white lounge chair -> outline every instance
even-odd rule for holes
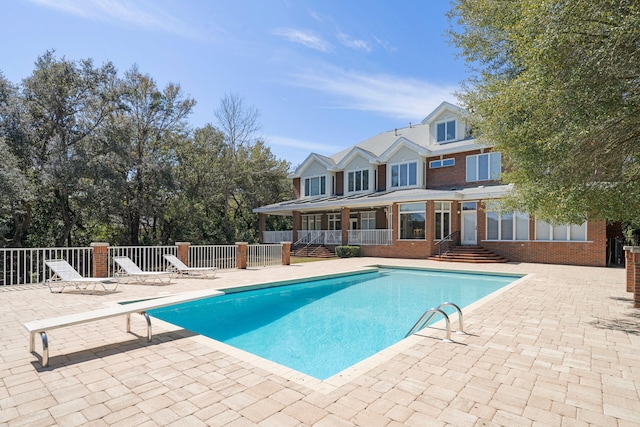
[[[165,254],[164,257],[169,263],[168,271],[174,272],[180,275],[199,276],[204,277],[211,278],[215,277],[216,271],[216,267],[189,267],[184,264],[181,260],[174,255]]]
[[[45,260],[45,265],[51,269],[54,274],[44,281],[47,285],[52,293],[61,293],[65,287],[72,286],[78,290],[87,290],[91,287],[91,292],[94,292],[97,285],[99,285],[106,291],[114,292],[118,286],[118,282],[113,280],[113,278],[86,278],[80,275],[66,260],[57,259],[55,260]],[[107,285],[113,285],[113,288],[108,288]]]
[[[156,280],[162,284],[164,278],[169,284],[171,277],[171,272],[162,272],[142,271],[129,257],[123,256],[117,256],[113,258],[118,267],[115,276],[121,278],[129,279],[134,279],[141,282],[145,282],[147,279]]]

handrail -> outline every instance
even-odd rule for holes
[[[462,311],[459,306],[451,302],[443,302],[436,308],[432,308],[426,311],[406,335],[405,338],[426,327],[428,324],[436,314],[441,314],[445,317],[447,333],[447,337],[445,341],[450,341],[450,325],[449,316],[441,308],[448,306],[453,307],[457,311],[458,315],[459,327],[458,334],[464,334],[463,316]]]
[[[454,240],[453,237],[454,236],[460,233],[460,231],[455,231],[441,239],[436,242],[435,244],[438,248],[438,253],[439,257],[441,254],[441,250],[442,246],[441,245],[446,242],[450,242]]]
[[[322,238],[324,238],[324,233],[319,233],[316,237],[312,239],[302,248],[298,250],[296,250],[296,253],[298,253],[305,250],[306,249],[311,245],[318,240]],[[302,240],[301,238],[299,241]]]

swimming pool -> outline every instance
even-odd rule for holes
[[[326,379],[401,340],[425,311],[446,301],[455,303],[462,308],[520,278],[516,275],[501,275],[414,269],[380,268],[365,272],[233,293],[149,311],[150,315],[196,333],[212,338],[322,380]]]

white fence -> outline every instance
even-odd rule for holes
[[[348,244],[351,245],[361,246],[368,245],[382,245],[384,246],[392,244],[392,230],[388,229],[375,229],[373,230],[349,230]]]
[[[70,263],[83,277],[93,277],[93,247],[79,247],[77,248],[0,248],[0,286],[42,283],[51,276],[51,272],[44,263],[46,259],[63,259]],[[107,267],[109,276],[114,276],[115,270],[113,256],[126,256],[130,258],[144,271],[165,271],[168,263],[163,259],[164,254],[177,255],[177,246],[116,246],[108,248],[108,256]],[[233,269],[237,267],[237,245],[194,245],[189,247],[189,265],[195,267],[215,267],[219,269]],[[248,245],[248,267],[254,267],[280,265],[282,261],[282,244],[272,244],[270,245]]]
[[[286,230],[282,231],[263,231],[263,243],[267,244],[272,243],[291,242],[293,238],[293,230]]]
[[[236,263],[237,245],[201,245],[197,246],[189,246],[189,263],[191,267],[215,267],[219,269],[229,269],[236,268]]]
[[[51,273],[44,263],[45,260],[56,259],[65,259],[82,275],[87,277],[92,275],[92,247],[79,247],[77,248],[33,248],[29,249],[21,248],[4,248],[0,249],[0,285],[11,285],[37,283],[42,282],[50,277]]]
[[[115,273],[116,267],[112,257],[119,256],[128,256],[142,271],[166,271],[167,263],[163,256],[165,254],[176,255],[176,246],[117,246],[113,247],[109,247],[108,275],[112,277]]]
[[[374,229],[372,230],[349,230],[348,235],[348,244],[360,246],[369,245],[377,245],[386,246],[392,244],[392,229]],[[317,244],[342,245],[342,230],[298,230],[298,244],[305,244],[311,242]]]
[[[264,244],[262,245],[248,245],[248,254],[247,267],[262,267],[278,265],[282,265],[282,244]]]

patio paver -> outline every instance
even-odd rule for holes
[[[640,425],[640,310],[633,309],[632,295],[626,292],[624,269],[615,269],[518,263],[483,265],[447,264],[432,261],[358,258],[259,269],[220,271],[215,279],[175,279],[167,286],[121,285],[117,292],[88,295],[72,293],[51,294],[45,285],[6,289],[0,287],[0,311],[4,325],[0,332],[0,425],[83,425],[350,426],[450,425],[471,426],[627,426]],[[132,330],[140,335],[125,334],[123,322],[117,318],[50,331],[50,367],[42,368],[35,356],[29,353],[28,334],[21,324],[33,320],[102,308],[117,302],[205,288],[223,288],[325,274],[352,270],[376,264],[531,274],[525,280],[492,298],[464,310],[466,335],[451,334],[455,343],[442,343],[443,330],[430,328],[346,373],[343,377],[319,381],[183,331],[162,322],[154,321],[154,342],[146,343],[143,317],[132,317]]]

